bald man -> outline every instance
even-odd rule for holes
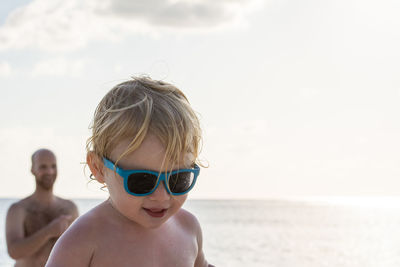
[[[31,171],[35,178],[36,184],[36,188],[33,194],[11,205],[8,211],[6,221],[6,236],[9,256],[16,260],[15,267],[44,267],[53,246],[58,238],[78,216],[78,211],[76,205],[71,201],[58,197],[53,194],[53,185],[57,176],[57,170],[56,157],[52,151],[45,149],[40,149],[33,153],[32,158],[32,166]]]

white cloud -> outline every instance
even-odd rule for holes
[[[163,0],[134,1],[120,0],[88,0],[84,1],[74,0],[65,1],[61,0],[34,0],[33,2],[10,13],[5,23],[0,29],[0,50],[33,47],[45,50],[64,50],[73,49],[85,46],[90,40],[113,40],[122,38],[130,33],[159,33],[160,30],[167,31],[193,32],[195,30],[207,30],[220,28],[241,20],[249,10],[253,10],[255,5],[259,4],[263,0],[204,0],[200,1],[178,0],[171,1]]]
[[[32,77],[45,76],[71,76],[75,77],[80,76],[83,72],[84,67],[85,63],[83,59],[76,60],[72,60],[64,58],[53,58],[41,61],[35,64],[31,73]]]
[[[10,65],[6,62],[4,61],[0,61],[0,77],[3,76],[8,76],[12,73]]]
[[[179,28],[214,27],[231,21],[240,15],[242,9],[254,3],[254,1],[244,0],[217,1],[213,0],[201,0],[203,1],[183,0],[166,1],[164,0],[149,0],[144,4],[139,1],[111,0],[107,8],[98,9],[99,13],[117,17],[123,17],[129,20],[140,20],[149,25],[155,26]]]

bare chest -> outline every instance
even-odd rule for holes
[[[177,231],[173,233],[166,233],[165,235],[154,237],[139,236],[135,237],[131,236],[127,236],[122,233],[117,233],[113,235],[104,235],[101,242],[96,246],[96,250],[91,262],[91,266],[102,267],[100,266],[141,267],[189,267],[193,266],[197,256],[198,249],[196,240],[193,236],[189,236],[184,233]]]
[[[36,206],[33,205],[26,208],[26,215],[24,223],[25,236],[29,236],[41,229],[47,225],[53,220],[59,216],[63,214],[67,214],[70,212],[66,208],[60,207],[54,207],[48,208]]]

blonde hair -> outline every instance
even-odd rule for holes
[[[136,150],[141,144],[148,133],[154,134],[165,145],[166,153],[163,164],[166,171],[173,164],[177,164],[189,156],[191,163],[196,162],[200,150],[201,132],[199,121],[194,111],[191,107],[185,95],[173,85],[160,81],[153,80],[148,77],[133,77],[131,80],[118,84],[106,94],[96,108],[91,126],[92,136],[87,140],[86,147],[88,153],[93,152],[101,157],[109,157],[114,147],[123,139],[130,138],[131,142],[127,148],[116,161],[116,163],[124,156]]]

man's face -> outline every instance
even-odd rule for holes
[[[43,189],[48,190],[52,189],[54,183],[57,175],[57,168],[55,155],[48,151],[43,151],[38,153],[34,157],[31,172],[35,176],[36,182],[37,187],[41,187]]]

